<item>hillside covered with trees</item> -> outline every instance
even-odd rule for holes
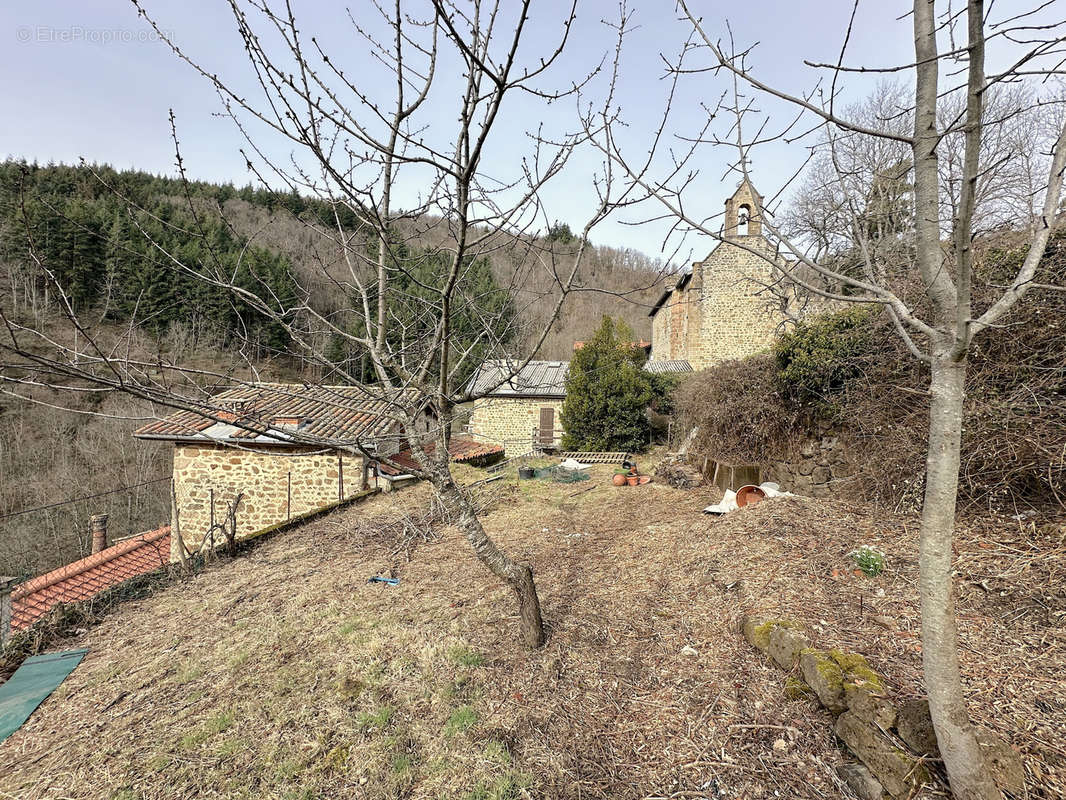
[[[150,362],[155,354],[214,373],[222,384],[227,375],[295,381],[347,382],[352,376],[373,377],[365,356],[339,335],[313,338],[315,352],[303,353],[293,346],[289,326],[300,326],[300,318],[268,319],[228,288],[209,284],[188,273],[181,264],[205,265],[276,310],[292,308],[296,296],[307,296],[315,311],[343,327],[342,310],[352,304],[344,289],[342,253],[320,253],[314,227],[342,224],[368,253],[377,245],[370,236],[358,237],[358,220],[322,200],[243,186],[188,181],[96,165],[40,165],[8,160],[0,165],[0,302],[11,321],[62,335],[63,304],[37,264],[53,269],[74,311]],[[169,494],[164,481],[85,501],[12,516],[7,515],[167,476],[170,465],[167,448],[132,440],[128,434],[151,413],[142,403],[124,395],[89,392],[75,399],[80,415],[31,403],[45,394],[9,384],[0,404],[0,574],[32,574],[84,554],[88,515],[110,511],[116,536],[148,529],[168,520]],[[530,353],[530,331],[549,318],[553,288],[549,273],[535,268],[534,260],[546,253],[563,258],[581,243],[565,223],[556,223],[541,240],[532,239],[524,252],[497,250],[466,265],[470,295],[453,310],[453,325],[460,347],[471,347],[470,370],[479,362],[479,324],[489,317],[517,357]],[[587,320],[610,314],[626,321],[640,337],[650,335],[646,310],[661,286],[660,265],[640,252],[593,245],[583,265],[585,284],[612,286],[612,293],[575,293],[552,326],[538,356],[569,359],[573,341],[587,335]],[[390,346],[400,349],[425,338],[417,308],[432,301],[429,278],[444,267],[440,242],[398,232],[394,255],[406,263],[392,284]]]

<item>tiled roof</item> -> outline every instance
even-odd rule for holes
[[[311,386],[296,384],[261,383],[232,388],[214,396],[205,403],[202,411],[180,411],[139,428],[133,435],[139,438],[190,441],[209,441],[236,444],[284,444],[302,437],[351,443],[384,435],[397,424],[393,416],[402,404],[415,402],[416,396],[413,391],[396,393],[394,401],[357,386]]]
[[[15,587],[11,594],[12,608],[11,631],[18,631],[24,629],[43,616],[58,603],[71,603],[87,599],[102,591],[132,578],[165,567],[170,561],[170,526],[165,526],[156,530],[140,534],[60,568],[38,576]]]
[[[531,361],[519,370],[522,361],[514,360],[492,360],[484,362],[470,383],[471,393],[493,397],[565,397],[565,382],[569,363],[564,361]],[[507,377],[517,370],[517,374]]]
[[[682,373],[693,372],[693,368],[688,360],[661,360],[659,361],[649,361],[644,364],[644,368],[647,372],[655,374],[672,373]]]
[[[467,438],[453,437],[449,444],[448,450],[452,460],[461,463],[496,454],[501,454],[505,451],[503,445],[477,442]],[[405,450],[393,456],[389,456],[389,460],[406,470],[411,471],[420,469],[410,450]],[[381,464],[379,468],[385,475],[398,475],[400,471],[387,464]],[[431,442],[425,445],[426,453],[432,453],[435,449],[435,443]]]

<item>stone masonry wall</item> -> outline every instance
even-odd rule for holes
[[[785,317],[775,299],[765,287],[773,281],[775,268],[763,256],[723,241],[704,261],[695,263],[691,280],[684,288],[675,288],[664,306],[655,314],[652,324],[652,360],[685,359],[697,370],[729,360],[748,356],[768,348]],[[734,236],[737,241],[775,259],[773,248],[764,237],[758,235]]]
[[[661,307],[652,319],[652,348],[650,360],[670,360],[674,358],[672,351],[670,335],[672,315],[668,306]]]
[[[657,360],[686,359],[689,345],[689,338],[693,329],[693,314],[698,311],[697,303],[698,297],[690,285],[683,288],[674,288],[667,303],[653,316],[652,329],[653,348],[651,358]]]
[[[689,337],[688,353],[687,358],[696,371],[732,359],[746,357],[769,347],[784,317],[768,291],[761,285],[770,283],[774,269],[762,256],[723,241],[697,268],[700,272],[699,289],[699,302],[688,304],[700,321]],[[737,240],[764,253],[772,259],[774,254],[770,243],[761,236],[740,236]]]
[[[314,453],[298,448],[264,448],[248,450],[209,444],[190,445],[178,443],[174,446],[173,474],[178,520],[172,519],[172,531],[180,523],[181,537],[192,550],[199,545],[210,526],[212,488],[214,493],[216,523],[223,521],[229,504],[238,493],[244,492],[237,512],[237,533],[239,538],[285,520],[289,517],[325,506],[340,499],[338,457],[336,453]],[[362,489],[362,458],[345,454],[343,458],[343,496],[350,497]],[[288,477],[291,472],[291,506],[288,497]],[[178,555],[172,548],[172,560]]]
[[[806,496],[818,497],[838,493],[851,476],[846,462],[843,442],[829,430],[822,430],[819,435],[807,441],[793,454],[782,460],[774,461],[767,470],[767,479],[778,483],[782,489]]]
[[[555,398],[481,398],[474,401],[470,425],[471,436],[477,441],[504,445],[509,456],[521,455],[531,450],[533,430],[539,427],[541,408],[552,407],[555,411],[555,428],[561,430],[561,413],[563,400]]]

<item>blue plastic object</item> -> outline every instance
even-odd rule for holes
[[[377,582],[384,583],[391,586],[395,586],[399,584],[399,579],[394,578],[390,578],[379,576],[374,576],[368,579],[368,583],[373,583]]]

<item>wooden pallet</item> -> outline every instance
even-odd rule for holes
[[[572,458],[582,463],[589,464],[621,464],[631,459],[629,452],[563,452],[558,454],[561,459]]]

